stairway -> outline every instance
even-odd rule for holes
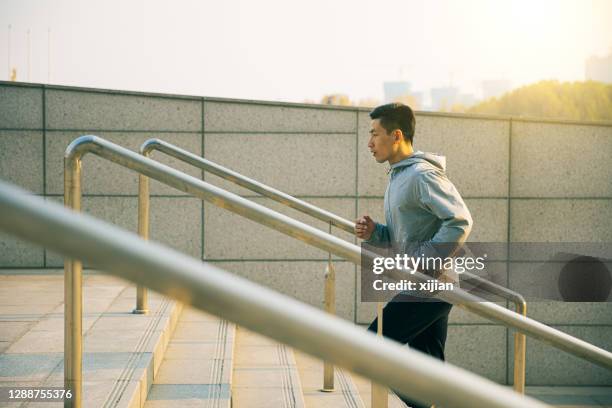
[[[370,381],[335,367],[335,391],[322,393],[323,363],[317,359],[260,335],[186,306],[180,316],[173,335],[147,397],[144,408],[198,407],[231,408],[370,408]],[[389,408],[404,408],[400,400],[390,395]]]
[[[335,372],[335,392],[321,393],[323,365],[321,361],[209,315],[168,299],[152,291],[149,296],[149,315],[136,315],[131,313],[136,301],[136,289],[125,281],[98,272],[84,275],[84,311],[83,406],[132,408],[153,407],[231,407],[237,408],[294,406],[312,408],[370,408],[370,380],[338,368]],[[63,273],[25,274],[21,271],[17,274],[0,275],[0,341],[0,386],[63,387]],[[612,386],[527,386],[527,394],[554,406],[566,408],[612,407]],[[400,408],[404,405],[392,394],[389,399],[389,408]],[[45,402],[43,406],[51,408],[64,406],[59,402]],[[42,405],[38,403],[17,404],[26,407]]]

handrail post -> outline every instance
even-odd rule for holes
[[[526,359],[526,336],[523,332],[516,331],[514,335],[514,390],[519,393],[524,394],[525,392],[525,381]],[[526,317],[527,315],[527,306],[526,301],[523,299],[515,301],[516,307],[516,312]]]
[[[149,238],[149,229],[150,217],[149,213],[150,207],[149,178],[139,172],[139,184],[138,207],[138,233],[143,239],[148,240]],[[137,302],[136,307],[132,312],[136,314],[148,314],[148,302],[147,289],[144,285],[137,284]],[[142,156],[149,157],[149,151],[141,151]]]
[[[328,262],[325,275],[325,291],[324,295],[325,299],[325,309],[329,314],[336,315],[335,294],[335,269],[332,260],[332,255],[330,251],[328,257]],[[327,392],[334,392],[334,367],[332,363],[325,361],[324,363],[323,386],[322,391]],[[331,235],[332,229],[332,223],[329,221],[329,232]]]
[[[489,292],[512,302],[515,306],[515,312],[525,317],[527,316],[527,305],[526,301],[522,295],[507,288],[467,272],[463,272],[471,280],[475,280],[481,288]],[[514,389],[516,392],[524,394],[525,388],[526,354],[526,335],[518,330],[514,335]]]
[[[387,388],[383,385],[377,383],[371,382],[371,408],[388,408],[388,392]],[[377,335],[381,337],[383,336],[383,303],[379,302],[377,304]]]
[[[80,260],[65,258],[64,263],[64,297],[65,301],[64,318],[64,386],[66,391],[70,390],[72,394],[71,399],[64,399],[64,408],[80,408],[82,399],[82,264]],[[67,156],[64,160],[64,202],[65,206],[75,211],[81,211],[81,159]]]

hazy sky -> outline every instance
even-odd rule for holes
[[[367,97],[382,98],[382,82],[389,80],[409,80],[416,91],[452,84],[479,97],[481,80],[508,78],[516,86],[544,79],[584,80],[584,60],[591,55],[607,56],[612,46],[612,0],[388,0],[367,1],[321,0],[298,1],[284,0],[226,0],[206,1],[115,0],[95,1],[73,0],[0,0],[0,79],[8,80],[9,28],[10,23],[10,65],[17,68],[19,81],[28,81],[27,32],[30,28],[30,82],[236,98],[291,101],[319,100],[324,93],[345,93],[355,100]],[[48,60],[50,27],[50,65]]]

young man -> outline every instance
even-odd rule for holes
[[[410,107],[396,102],[375,108],[370,114],[371,126],[368,147],[378,163],[389,162],[389,180],[384,199],[386,225],[374,221],[366,214],[356,221],[355,234],[371,245],[392,247],[394,252],[411,256],[442,257],[452,256],[460,245],[466,240],[472,225],[471,215],[455,187],[445,175],[445,162],[444,157],[412,150],[415,127],[415,117]],[[383,308],[383,335],[444,361],[444,349],[447,333],[448,315],[453,305],[442,301],[418,301],[402,292]],[[415,408],[426,407],[403,396],[399,396],[405,403]],[[456,276],[445,273],[437,279],[456,280]],[[368,328],[376,332],[377,322],[376,318]]]

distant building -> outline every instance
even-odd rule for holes
[[[512,89],[512,83],[510,80],[500,79],[498,80],[488,80],[482,81],[483,98],[487,99],[500,96]]]
[[[446,110],[456,103],[459,93],[459,89],[455,87],[440,87],[438,88],[432,88],[430,92],[431,94],[431,108],[434,110]]]
[[[605,57],[592,56],[587,59],[585,63],[585,76],[586,80],[591,80],[598,81],[606,83],[612,83],[612,48],[609,55]]]
[[[389,81],[383,83],[384,95],[384,103],[390,103],[395,101],[399,98],[404,96],[410,93],[411,83],[404,81]]]
[[[402,81],[389,81],[383,83],[384,97],[384,103],[400,102],[408,105],[415,109],[420,109],[423,105],[423,92],[415,92],[411,91],[411,86],[410,82]]]

